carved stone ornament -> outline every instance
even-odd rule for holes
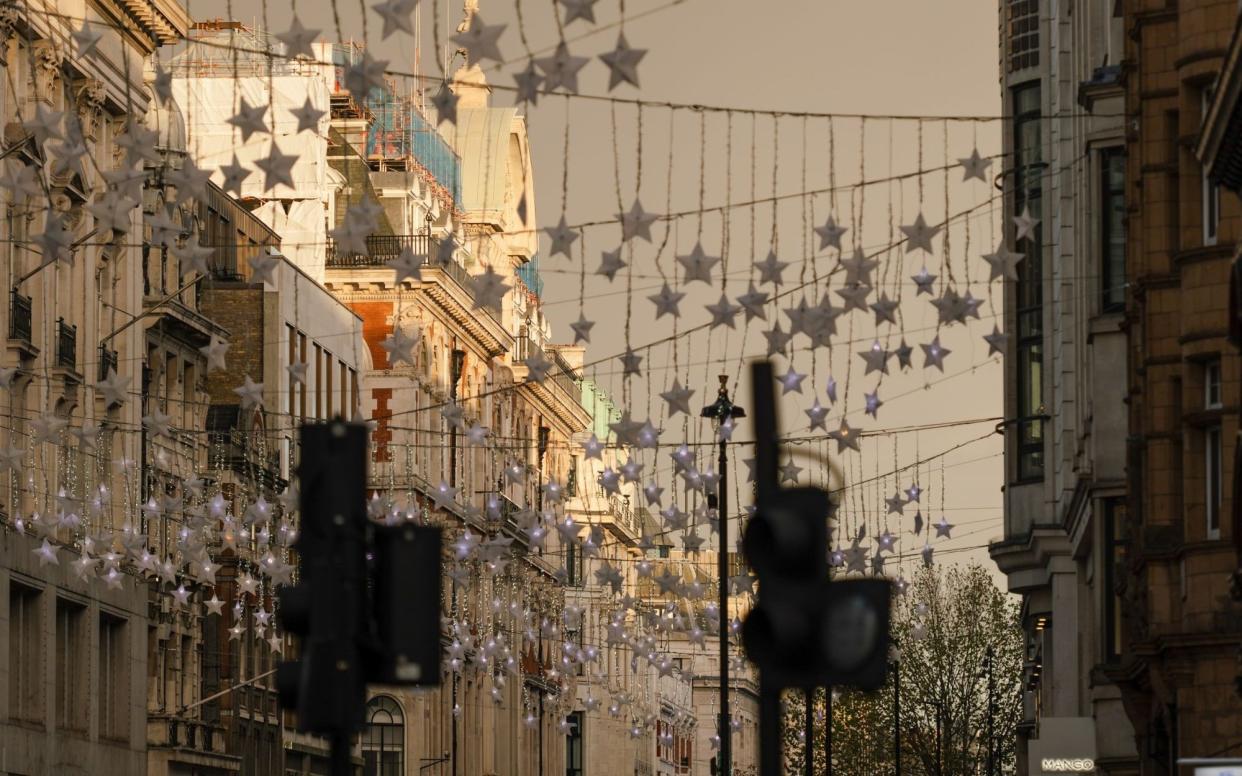
[[[106,88],[102,82],[92,78],[86,78],[75,89],[75,103],[78,122],[83,138],[90,141],[97,141],[104,118],[104,106],[106,102],[107,94]]]
[[[0,54],[0,66],[7,66],[7,42],[16,35],[20,17],[17,5],[11,2],[2,2],[0,6],[0,42],[5,48]]]
[[[35,96],[51,105],[55,105],[55,97],[61,86],[61,70],[63,59],[61,54],[53,41],[44,39],[36,41],[32,44],[34,63],[34,70],[32,77]]]

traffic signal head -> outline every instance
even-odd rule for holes
[[[370,681],[385,684],[437,685],[440,681],[441,646],[440,636],[441,562],[442,535],[439,528],[407,524],[396,526],[376,526],[374,530],[374,561],[372,571],[376,633],[379,653],[367,674]]]
[[[829,581],[827,561],[828,547],[827,521],[831,506],[827,492],[814,487],[775,491],[772,497],[760,503],[749,523],[743,541],[744,551],[759,580],[758,602],[743,624],[743,641],[750,656],[759,666],[765,681],[779,687],[858,686],[866,689],[882,685],[887,665],[890,583],[884,580]]]
[[[361,646],[368,641],[369,603],[366,588],[366,543],[368,526],[365,510],[367,430],[362,424],[333,423],[306,425],[301,428],[300,495],[301,526],[295,547],[299,556],[299,584],[279,590],[278,618],[284,630],[299,637],[299,658],[281,663],[277,669],[277,688],[282,708],[296,709],[298,729],[309,732],[330,733],[360,729],[365,709],[366,683]]]

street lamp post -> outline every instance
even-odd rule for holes
[[[728,599],[729,595],[727,469],[727,439],[721,435],[718,447],[718,492],[716,500],[719,531],[718,566],[720,669],[720,715],[718,726],[720,745],[719,773],[723,776],[732,776],[731,742],[731,722],[729,708],[729,677],[728,656],[729,618]],[[720,375],[718,394],[715,402],[703,408],[701,416],[712,419],[718,429],[725,421],[745,417],[745,411],[730,400],[727,388],[728,375]]]

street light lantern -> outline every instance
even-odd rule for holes
[[[718,426],[727,418],[736,419],[746,417],[745,410],[730,400],[727,387],[728,375],[718,375],[720,384],[716,401],[702,409],[701,416],[713,419]]]
[[[732,730],[729,706],[729,681],[728,644],[730,624],[728,602],[729,595],[728,522],[727,493],[728,483],[727,460],[727,439],[721,438],[718,444],[718,493],[708,495],[709,506],[716,506],[719,530],[718,564],[720,668],[720,711],[717,730],[720,742],[718,772],[722,776],[731,776],[732,770],[731,734]],[[711,418],[717,427],[729,420],[745,417],[745,411],[730,400],[727,387],[728,375],[719,375],[720,384],[715,402],[703,408],[700,417]]]

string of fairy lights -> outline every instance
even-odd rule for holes
[[[867,429],[857,414],[877,420],[882,409],[998,363],[1007,346],[998,290],[1017,281],[1038,219],[1027,212],[1001,230],[1001,190],[1018,182],[990,174],[1007,156],[979,153],[978,127],[1008,120],[999,116],[921,116],[770,111],[614,96],[615,88],[637,88],[645,50],[630,46],[625,25],[690,1],[676,0],[630,14],[621,0],[617,22],[595,25],[595,0],[552,0],[556,43],[546,50],[531,43],[521,1],[515,3],[523,55],[505,60],[499,45],[507,26],[486,24],[476,4],[451,40],[471,69],[513,75],[514,83],[486,84],[531,113],[540,100],[564,100],[558,133],[546,108],[540,115],[563,152],[557,225],[516,224],[507,237],[543,237],[566,266],[539,268],[577,292],[527,303],[538,312],[557,305],[576,305],[575,344],[589,345],[601,301],[624,300],[607,322],[622,332],[623,350],[583,360],[580,377],[621,403],[605,417],[608,435],[550,441],[543,451],[600,462],[595,482],[534,481],[538,443],[520,432],[488,427],[488,419],[515,407],[536,384],[553,384],[561,369],[538,348],[521,362],[525,380],[505,379],[492,369],[475,394],[390,411],[369,514],[376,520],[444,524],[454,558],[447,612],[447,674],[486,677],[490,703],[519,703],[526,725],[538,724],[528,683],[506,684],[523,673],[523,650],[541,639],[559,645],[556,660],[535,670],[563,717],[585,683],[586,705],[629,720],[634,738],[654,728],[653,698],[633,696],[624,677],[644,664],[662,676],[673,674],[673,643],[702,648],[722,615],[711,598],[716,579],[701,556],[720,519],[744,522],[746,477],[734,476],[732,502],[710,509],[705,498],[720,479],[707,459],[719,441],[746,450],[730,423],[714,429],[690,411],[695,389],[728,374],[735,395],[747,360],[764,355],[782,360],[781,392],[811,400],[785,438],[784,480],[827,486],[838,499],[832,562],[844,573],[892,573],[904,589],[903,570],[986,545],[942,545],[986,533],[994,518],[950,522],[944,471],[980,460],[945,460],[994,439],[994,417],[942,420]],[[262,413],[265,430],[221,439],[218,430],[179,427],[175,417],[201,418],[212,401],[147,395],[132,383],[143,356],[131,353],[88,387],[109,408],[146,403],[141,420],[60,417],[50,402],[55,375],[0,368],[9,433],[0,457],[8,488],[7,529],[36,537],[39,564],[58,564],[64,551],[79,581],[109,588],[148,584],[180,606],[227,618],[231,639],[265,639],[274,654],[285,647],[274,621],[272,590],[296,573],[288,550],[296,535],[296,482],[279,491],[259,461],[294,472],[297,453],[279,440],[301,419],[299,412],[266,405],[264,386],[247,376],[235,392],[242,411]],[[274,102],[242,106],[224,121],[247,142],[267,135],[268,154],[247,167],[201,169],[192,155],[158,147],[159,131],[135,119],[146,98],[126,92],[130,121],[113,141],[125,158],[109,170],[83,134],[66,76],[63,111],[11,100],[28,137],[47,149],[47,164],[7,159],[1,183],[12,213],[44,221],[39,230],[0,241],[39,258],[37,268],[74,264],[85,252],[158,249],[180,263],[169,304],[212,275],[216,252],[245,246],[205,242],[185,213],[219,174],[240,193],[243,180],[261,174],[265,194],[293,184],[295,157],[282,150]],[[432,0],[437,75],[397,70],[367,51],[344,64],[322,59],[312,43],[323,35],[297,19],[260,50],[201,36],[188,45],[226,52],[236,85],[242,58],[258,57],[269,96],[278,65],[337,68],[344,88],[359,105],[397,81],[428,95],[441,126],[459,119],[459,94],[442,53],[440,0]],[[36,15],[53,36],[64,73],[99,44],[105,24],[43,8]],[[87,165],[96,185],[88,210],[97,226],[88,234],[51,208],[51,178]],[[422,266],[447,267],[467,248],[449,237],[426,255],[404,254],[394,261],[397,307],[418,305]],[[615,213],[570,222],[571,170],[574,158],[613,169],[595,181],[615,203]],[[445,467],[439,434],[457,432],[471,458],[464,466],[504,484],[476,502],[462,486],[426,478]],[[350,200],[330,244],[363,254],[378,226],[379,204],[361,197]],[[972,319],[994,321],[986,355],[958,372],[944,369],[952,351],[940,336]],[[617,47],[598,57],[608,69],[608,95],[579,92],[579,73],[591,60],[570,54],[570,45],[617,28]],[[466,281],[476,310],[502,312],[504,297],[522,292],[491,266],[481,266]],[[394,373],[425,373],[419,333],[395,326],[381,344]],[[383,0],[360,13],[366,43],[368,10],[381,17],[380,39],[415,35],[414,0]],[[583,156],[575,119],[598,104],[607,109],[611,159]],[[628,494],[639,517],[623,536],[610,537],[601,516]],[[156,61],[150,85],[154,104],[171,105],[176,70]],[[823,123],[827,186],[811,185],[812,125]],[[851,183],[837,164],[848,125],[856,125],[858,172]],[[915,169],[893,173],[897,133],[914,130]],[[932,375],[910,390],[880,394],[888,381],[915,368],[915,357]],[[974,435],[922,456],[921,434],[952,429]],[[588,612],[563,592],[567,583],[602,590],[604,606]],[[868,174],[867,147],[884,127],[888,175]],[[263,253],[249,260],[251,281],[270,285],[280,257]],[[216,336],[203,350],[208,372],[225,371],[230,343]],[[692,121],[698,169],[674,151],[683,120]],[[710,322],[683,321],[681,305],[705,290]],[[296,133],[322,133],[328,119],[307,100]],[[770,188],[760,178],[760,119],[769,122]],[[798,157],[798,191],[780,190],[789,147]],[[675,183],[696,183],[695,207],[674,209]],[[905,320],[925,294],[936,312],[934,325]],[[1048,169],[1020,181],[1055,191],[1062,170]],[[114,454],[128,434],[142,438],[141,461]],[[967,156],[954,157],[951,126],[971,129]],[[216,584],[223,553],[237,559],[237,574],[226,587]],[[647,212],[641,197],[663,183],[663,213]],[[753,579],[744,571],[726,581],[740,597],[753,592]],[[724,202],[708,202],[709,172],[721,171]],[[326,249],[326,240],[288,240],[285,252]],[[354,330],[318,335],[341,340],[361,365]],[[45,395],[43,412],[16,397],[33,386]],[[971,276],[982,234],[989,276]],[[130,326],[152,312],[110,305]],[[395,392],[422,395],[428,381],[420,374]],[[239,473],[228,444],[253,448]],[[624,647],[633,653],[627,665],[601,665]],[[337,42],[346,42],[336,2],[331,4]],[[12,71],[6,71],[8,96],[22,96]],[[939,182],[940,213],[924,195]],[[665,134],[668,158],[650,168]],[[132,217],[155,190],[139,228]],[[37,13],[20,1],[11,7],[31,20]],[[152,471],[170,475],[159,494]],[[939,127],[938,150],[924,134]],[[671,333],[648,339],[655,325]]]

